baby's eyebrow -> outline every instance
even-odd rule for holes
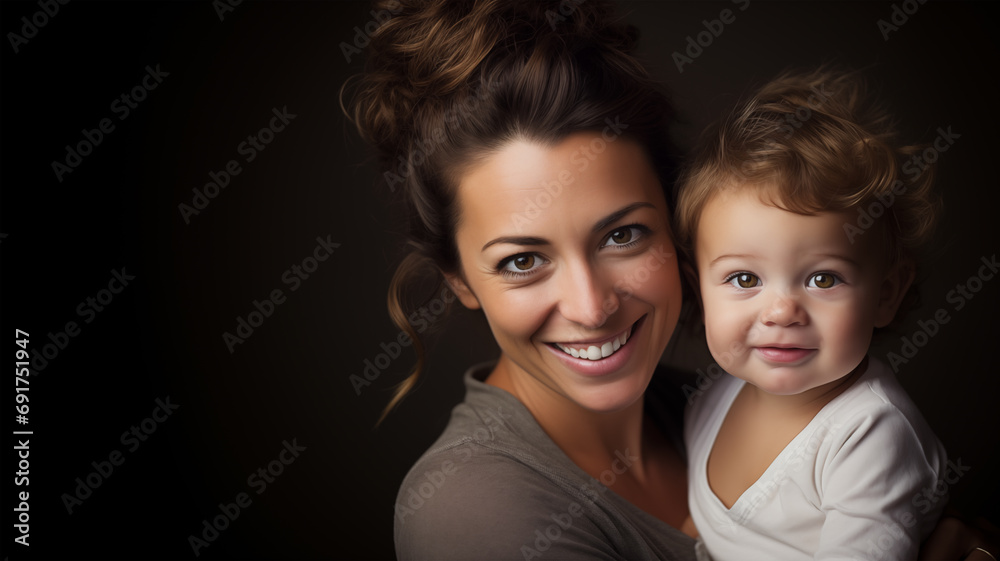
[[[860,263],[856,260],[851,257],[845,255],[833,253],[823,253],[819,254],[815,254],[815,257],[828,259],[832,259],[842,261],[847,263],[857,268],[862,268]]]
[[[754,258],[756,255],[748,254],[725,254],[716,258],[709,263],[709,266],[714,266],[718,262],[727,259],[741,259]]]
[[[812,254],[811,257],[819,259],[831,259],[841,261],[859,269],[862,268],[861,264],[856,260],[846,255],[831,253],[821,253],[817,254]],[[755,259],[757,256],[753,254],[724,254],[712,260],[709,264],[710,267],[715,265],[719,262],[728,259]]]

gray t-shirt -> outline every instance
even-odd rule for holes
[[[443,434],[414,465],[401,485],[395,508],[395,547],[399,560],[542,559],[694,560],[694,540],[625,500],[576,466],[542,430],[528,410],[511,394],[482,382],[490,368],[481,364],[465,373],[466,397],[454,410]],[[646,410],[664,433],[678,441],[679,427],[670,420],[683,411],[671,411],[652,387],[646,393]],[[600,478],[609,485],[629,467],[632,457],[626,449]]]

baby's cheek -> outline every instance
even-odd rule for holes
[[[709,318],[706,325],[706,340],[711,354],[718,364],[724,368],[731,364],[733,354],[731,350],[737,343],[732,336],[733,334],[731,329],[727,329],[723,322],[711,321]]]
[[[842,362],[847,363],[852,367],[858,363],[867,352],[871,341],[873,325],[869,320],[861,318],[851,318],[854,320],[841,321],[829,327],[836,334],[831,338],[834,348],[828,350],[834,351]]]

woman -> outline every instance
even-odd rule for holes
[[[471,3],[436,1],[376,6],[395,15],[372,35],[366,70],[354,94],[353,115],[363,136],[379,150],[390,190],[402,190],[410,212],[411,253],[398,268],[390,292],[390,309],[396,324],[414,338],[419,364],[389,404],[392,408],[414,384],[422,364],[422,349],[402,304],[405,290],[422,271],[436,270],[465,307],[482,310],[502,353],[495,363],[472,368],[465,374],[466,396],[438,441],[418,460],[402,484],[395,509],[396,549],[400,559],[539,558],[694,559],[694,530],[688,518],[685,468],[675,420],[684,406],[669,402],[679,391],[659,392],[653,371],[680,317],[682,289],[670,228],[669,188],[673,174],[667,130],[671,104],[633,56],[637,32],[614,19],[612,7],[598,0],[551,2],[497,0]]]
[[[565,4],[506,1],[481,3],[472,10],[465,3],[433,2],[419,9],[383,7],[398,14],[372,36],[368,72],[356,95],[355,116],[363,133],[392,167],[386,178],[392,188],[403,188],[414,217],[410,232],[415,251],[400,267],[393,283],[396,323],[413,334],[397,297],[421,261],[431,260],[466,307],[483,310],[502,352],[498,362],[466,374],[467,395],[444,434],[404,480],[396,510],[396,540],[399,557],[447,559],[532,557],[693,558],[693,539],[679,531],[687,517],[684,463],[668,420],[646,416],[642,397],[680,315],[681,291],[664,186],[671,183],[667,138],[670,104],[631,55],[637,37],[634,30],[614,21],[606,3]]]

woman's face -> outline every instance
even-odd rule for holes
[[[447,275],[464,305],[483,310],[503,354],[497,368],[503,368],[523,401],[569,401],[592,411],[616,411],[635,403],[642,395],[677,322],[681,303],[681,290],[675,251],[668,229],[668,208],[658,179],[639,143],[620,137],[609,140],[598,133],[578,133],[551,147],[524,140],[512,141],[460,177],[457,196],[460,213],[455,235],[461,262],[460,275]]]

